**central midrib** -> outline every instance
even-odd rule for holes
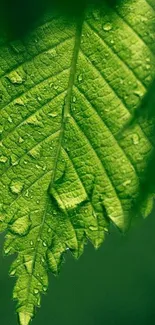
[[[58,145],[55,158],[52,176],[51,181],[49,187],[49,192],[53,187],[54,183],[56,174],[59,157],[64,136],[65,128],[67,121],[68,118],[70,114],[70,109],[72,93],[74,82],[78,57],[78,55],[80,47],[82,30],[83,22],[83,16],[81,20],[80,18],[77,23],[76,31],[75,36],[75,40],[71,64],[69,77],[67,90],[62,109],[62,115],[60,132],[59,136]]]
[[[65,126],[67,122],[67,119],[70,113],[70,109],[72,92],[76,71],[76,69],[81,40],[83,21],[83,16],[82,19],[78,19],[75,35],[75,40],[72,59],[71,64],[69,77],[67,90],[62,109],[61,127],[60,130],[57,149],[54,162],[53,171],[51,176],[51,180],[49,185],[48,192],[50,192],[50,189],[53,188],[55,180],[58,162],[63,141],[65,129]],[[36,246],[33,259],[32,266],[32,272],[29,280],[28,287],[27,289],[28,293],[26,301],[26,306],[28,302],[28,297],[30,292],[32,277],[35,267],[35,262],[37,254],[39,243],[38,238],[40,238],[43,231],[45,221],[46,217],[47,208],[49,200],[49,196],[48,195],[47,199],[45,211],[44,211],[40,228],[36,241]]]

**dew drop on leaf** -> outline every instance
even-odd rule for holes
[[[129,179],[125,181],[125,183],[124,181],[122,185],[126,187],[127,186],[131,183],[131,180]]]
[[[151,66],[148,64],[146,66],[146,70],[149,70]]]
[[[38,308],[41,304],[41,299],[42,298],[38,297],[37,302],[37,303]]]
[[[18,158],[19,160],[18,156],[17,156],[14,154],[13,153],[10,157],[11,161],[11,165],[14,166],[18,164],[19,163]]]
[[[10,276],[14,276],[16,273],[16,269],[12,269],[9,273]]]
[[[73,102],[75,103],[77,99],[74,95],[73,98]]]
[[[83,79],[83,77],[81,73],[79,76],[78,74],[78,78],[77,76],[79,82],[81,82]]]
[[[29,197],[29,191],[27,189],[24,196],[26,197]]]
[[[17,105],[21,106],[25,106],[25,105],[22,99],[21,98],[17,98],[16,100],[15,98],[14,104]]]
[[[37,294],[39,293],[39,290],[38,289],[34,289],[34,293]]]
[[[42,100],[42,99],[39,95],[37,98],[39,102]]]
[[[21,137],[19,137],[18,141],[19,143],[23,143],[24,141],[25,140]]]
[[[9,121],[7,122],[12,123],[12,119],[9,115],[8,120]]]
[[[94,212],[94,209],[92,213],[94,218],[97,219],[97,215],[95,211]]]
[[[105,23],[107,24],[103,25],[103,30],[108,32],[109,31],[112,29],[112,24],[110,23]]]
[[[134,145],[137,145],[139,142],[139,138],[138,134],[133,134],[132,139]]]
[[[8,255],[10,253],[11,249],[10,247],[6,247],[6,249],[4,246],[4,251],[5,255]]]
[[[6,163],[8,159],[6,156],[1,156],[0,159],[1,164],[2,163]]]
[[[58,113],[56,112],[52,112],[47,115],[54,118],[58,116]]]
[[[96,226],[91,226],[90,225],[89,230],[93,231],[97,231],[98,229],[98,227]]]
[[[47,290],[47,286],[43,286],[43,291],[46,292]]]

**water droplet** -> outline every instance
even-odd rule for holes
[[[111,40],[110,43],[113,44],[114,44],[114,40]]]
[[[24,196],[26,197],[29,197],[29,191],[27,189]]]
[[[42,243],[45,248],[47,246],[46,242],[42,241],[44,242]]]
[[[33,245],[33,241],[31,239],[30,244],[32,247]]]
[[[138,134],[133,134],[132,138],[134,146],[135,144],[136,146],[139,142],[139,138]]]
[[[12,119],[9,115],[8,120],[9,121],[7,122],[12,123]]]
[[[11,161],[11,164],[14,166],[18,164],[19,163],[18,158],[19,157],[14,154],[13,153],[10,157]]]
[[[22,99],[21,98],[17,98],[16,100],[15,98],[14,104],[17,105],[21,106],[25,106],[25,105]]]
[[[54,118],[58,116],[58,113],[56,112],[52,112],[47,115]]]
[[[9,274],[10,276],[14,276],[16,272],[16,271],[15,267],[14,269],[10,270]]]
[[[39,293],[39,290],[38,289],[34,289],[34,293],[37,294]]]
[[[7,77],[8,80],[13,84],[21,84],[25,81],[21,75],[16,71],[12,71]]]
[[[17,180],[13,180],[10,185],[10,189],[12,193],[17,194],[19,194],[22,190],[24,185],[23,182]]]
[[[97,215],[95,211],[93,209],[92,215],[93,213],[94,218],[97,219]]]
[[[83,77],[81,73],[79,76],[78,74],[78,78],[77,76],[79,82],[81,82],[83,79]]]
[[[124,79],[120,79],[120,83],[121,85],[124,84]]]
[[[73,98],[73,102],[75,103],[77,99],[74,95]]]
[[[106,31],[110,31],[112,28],[112,24],[110,23],[105,23],[107,24],[103,25],[103,30]]]
[[[89,226],[89,230],[93,231],[97,231],[98,229],[98,227],[96,226]]]
[[[8,255],[10,253],[11,249],[10,247],[4,247],[4,251],[5,255]]]
[[[125,181],[122,185],[126,187],[127,186],[131,183],[131,179],[130,181],[129,179]]]
[[[150,62],[150,58],[146,58],[146,62]]]
[[[40,307],[41,303],[41,299],[42,298],[38,297],[37,304],[38,307]]]
[[[6,163],[8,159],[6,156],[1,156],[0,159],[1,164],[2,163]]]
[[[44,172],[45,171],[47,167],[45,164],[42,168]]]
[[[40,101],[41,103],[42,98],[39,96],[37,98],[39,103]]]
[[[53,87],[56,91],[58,89],[58,85],[54,85]]]
[[[47,290],[47,286],[43,286],[43,291],[46,292]]]
[[[13,233],[21,236],[25,236],[27,233],[28,235],[28,233],[30,229],[31,223],[30,219],[28,215],[21,217],[14,221],[12,225],[9,228],[9,230]]]
[[[19,137],[18,142],[20,143],[24,142],[24,139],[21,137]]]

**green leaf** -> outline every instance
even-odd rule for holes
[[[155,17],[153,1],[137,0],[125,0],[113,10],[104,4],[100,8],[89,7],[86,11],[84,17],[74,19],[69,22],[63,17],[49,14],[29,36],[21,40],[9,42],[2,39],[0,49],[0,98],[2,126],[1,130],[2,138],[1,147],[2,155],[0,159],[2,179],[1,189],[2,211],[0,219],[0,231],[7,230],[4,252],[8,254],[17,253],[17,258],[11,266],[10,274],[18,276],[13,295],[17,302],[17,310],[21,325],[27,325],[34,314],[34,306],[40,306],[40,292],[46,292],[48,285],[48,271],[58,274],[64,253],[69,249],[76,258],[80,256],[88,238],[97,249],[103,241],[111,222],[123,232],[127,230],[133,217],[142,212],[144,216],[148,215],[152,206],[154,187],[146,195],[142,206],[138,205],[138,211],[134,209],[137,204],[148,165],[153,153],[153,131],[154,115],[150,118],[138,116],[132,127],[126,128],[140,105],[154,77],[154,27]]]

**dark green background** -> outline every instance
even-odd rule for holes
[[[135,226],[131,229],[127,235],[123,236],[114,229],[111,229],[111,235],[107,236],[106,241],[98,251],[95,251],[91,244],[86,245],[84,254],[77,262],[67,253],[66,261],[61,270],[60,276],[56,278],[50,274],[50,283],[47,295],[42,296],[42,307],[37,313],[36,317],[33,321],[32,325],[39,325],[43,324],[50,325],[149,325],[155,325],[155,209],[151,216],[144,220],[139,220]],[[2,257],[1,254],[0,261],[1,268],[0,285],[0,324],[5,325],[17,325],[16,315],[14,310],[15,306],[11,298],[15,278],[9,278],[8,272],[12,257]],[[3,239],[1,235],[1,245]]]

